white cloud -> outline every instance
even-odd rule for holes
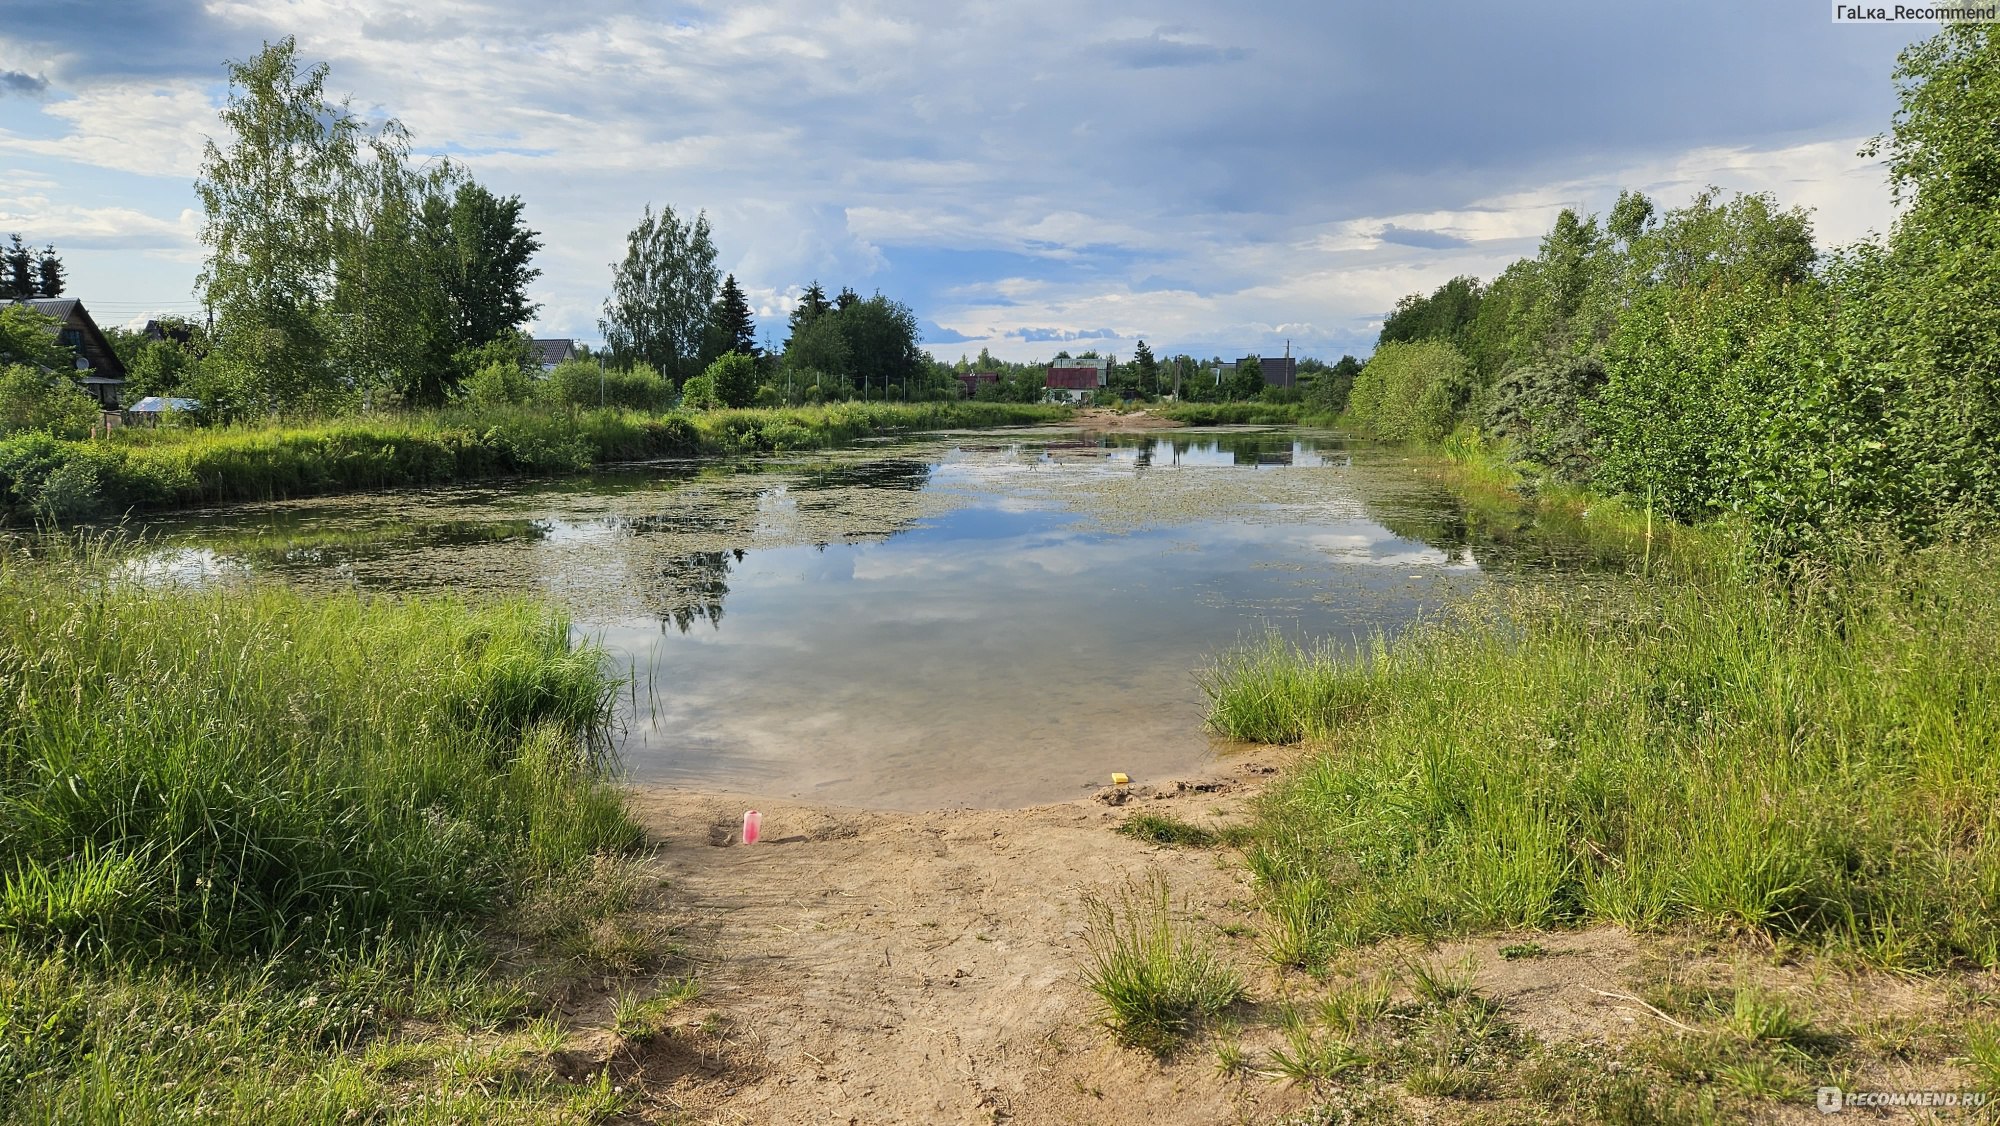
[[[499,192],[521,195],[543,240],[540,329],[589,338],[624,235],[647,202],[709,212],[722,256],[775,336],[804,282],[884,289],[929,321],[975,339],[938,348],[1026,359],[1052,350],[1024,332],[1114,330],[1106,346],[1125,354],[1139,336],[1169,348],[1275,351],[1289,337],[1313,349],[1360,348],[1396,298],[1463,272],[1488,277],[1531,247],[1561,206],[1604,210],[1621,187],[1641,187],[1671,207],[1705,181],[1815,207],[1823,241],[1845,241],[1888,223],[1881,175],[1853,155],[1861,130],[1880,119],[1895,42],[1748,14],[1729,21],[1728,43],[1693,17],[1668,26],[1612,6],[1589,21],[1445,2],[1414,36],[1408,12],[1290,2],[1228,10],[1194,0],[1023,0],[1003,6],[935,6],[911,0],[693,0],[668,14],[639,0],[436,0],[417,9],[399,0],[208,0],[195,27],[169,4],[152,9],[164,57],[210,59],[185,73],[141,80],[135,61],[54,18],[0,32],[0,64],[52,75],[45,99],[0,101],[0,156],[20,169],[4,212],[42,237],[149,246],[171,264],[80,259],[77,278],[121,296],[185,291],[193,274],[186,188],[215,119],[215,62],[291,32],[304,59],[330,62],[329,90],[371,119],[397,115],[422,147],[451,156]],[[1568,50],[1587,74],[1523,72],[1521,43]],[[1601,42],[1628,21],[1647,28],[1649,49],[1599,67]],[[1857,81],[1834,99],[1786,76],[1879,74],[1875,93]]]
[[[0,128],[0,153],[27,154],[57,158],[95,167],[152,176],[192,178],[199,165],[205,133],[219,132],[213,105],[199,85],[190,81],[158,84],[114,83],[87,88],[71,97],[40,105],[42,114],[66,123],[70,131],[60,138],[38,138]]]

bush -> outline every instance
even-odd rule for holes
[[[640,410],[662,410],[669,406],[673,397],[671,385],[653,368],[643,362],[625,370],[602,368],[595,361],[569,360],[559,365],[551,372],[545,385],[546,393],[552,402],[580,408],[617,407]]]
[[[465,381],[463,388],[469,401],[475,405],[485,407],[525,404],[533,397],[536,389],[535,384],[527,372],[517,365],[505,362],[488,364],[478,369]]]
[[[681,406],[686,409],[699,410],[708,410],[720,408],[724,405],[717,391],[713,376],[706,373],[688,379],[682,390]]]
[[[1489,394],[1483,417],[1488,433],[1513,442],[1519,454],[1564,482],[1579,483],[1589,480],[1596,459],[1592,450],[1593,434],[1585,413],[1606,380],[1603,366],[1594,359],[1568,357],[1516,369],[1501,378]]]
[[[1356,378],[1347,405],[1355,424],[1370,435],[1386,441],[1435,443],[1444,437],[1476,388],[1471,364],[1455,347],[1441,342],[1427,341],[1415,343],[1392,343],[1381,346]]]
[[[729,352],[711,363],[703,374],[711,381],[713,393],[725,407],[738,408],[750,406],[755,398],[758,376],[758,364],[754,357],[738,352]]]
[[[0,435],[31,431],[42,431],[64,438],[81,438],[88,435],[99,418],[99,403],[78,386],[65,371],[48,372],[23,364],[12,364],[0,369]]]

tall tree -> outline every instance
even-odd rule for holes
[[[450,273],[447,256],[427,231],[423,217],[436,201],[447,198],[456,174],[449,164],[418,172],[409,165],[406,134],[392,122],[370,141],[372,160],[356,172],[364,178],[355,218],[337,237],[335,287],[331,302],[333,353],[344,381],[374,400],[384,392],[404,402],[434,405],[443,402],[458,381],[450,362],[455,344],[447,283]]]
[[[478,347],[523,329],[539,307],[528,299],[526,288],[541,274],[531,261],[543,244],[522,218],[524,204],[518,196],[500,197],[469,179],[458,184],[450,195],[438,194],[426,202],[423,222],[429,242],[443,254],[443,279],[453,319],[454,352]]]
[[[640,222],[629,235],[626,258],[614,266],[613,293],[606,301],[600,326],[616,363],[623,365],[645,361],[677,383],[697,373],[705,333],[720,279],[710,227],[704,211],[690,223],[683,223],[670,207],[662,206],[656,216],[649,204]]]
[[[756,327],[754,317],[744,294],[731,273],[725,277],[711,320],[714,327],[718,346],[717,354],[739,353],[755,358],[763,353],[755,341]]]
[[[33,253],[17,232],[11,236],[10,243],[0,261],[0,298],[25,299],[35,296],[37,285]]]
[[[1143,390],[1149,387],[1156,396],[1159,390],[1159,374],[1157,361],[1150,348],[1142,338],[1136,345],[1132,364],[1139,386]]]
[[[790,317],[788,327],[791,335],[796,335],[801,328],[815,321],[830,311],[831,307],[820,284],[815,280],[806,289]],[[785,347],[790,348],[790,336]]]
[[[1462,343],[1465,333],[1478,315],[1482,294],[1477,278],[1462,276],[1451,279],[1429,296],[1414,294],[1404,297],[1385,319],[1377,343],[1407,342],[1430,339],[1441,340],[1455,344]]]
[[[362,125],[343,103],[328,102],[324,89],[328,68],[322,63],[301,71],[293,38],[287,37],[248,60],[229,63],[229,91],[221,113],[226,141],[207,141],[195,189],[207,216],[201,238],[210,250],[197,285],[217,317],[218,350],[247,376],[236,409],[269,409],[282,403],[330,397],[338,388],[328,362],[332,334],[327,302],[333,287],[339,243],[351,228],[359,200]]]
[[[57,298],[64,292],[66,271],[52,244],[45,247],[37,263],[37,293],[44,298]]]

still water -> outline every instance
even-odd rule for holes
[[[620,703],[619,751],[631,779],[876,807],[1011,806],[1075,796],[1120,770],[1142,780],[1195,770],[1223,749],[1204,734],[1197,670],[1217,653],[1271,633],[1349,643],[1398,628],[1481,584],[1573,565],[1417,471],[1404,455],[1323,432],[1230,429],[1113,436],[1048,430],[932,435],[838,451],[723,464],[665,463],[561,482],[425,491],[231,508],[154,522],[131,566],[146,577],[210,578],[245,572],[299,583],[400,591],[528,594],[560,603],[631,677]]]

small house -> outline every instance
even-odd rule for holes
[[[1289,356],[1282,357],[1246,357],[1239,359],[1233,367],[1237,368],[1253,359],[1257,360],[1266,387],[1293,388],[1297,384],[1296,358]]]
[[[569,338],[552,338],[550,339],[533,339],[532,344],[540,368],[544,373],[549,372],[563,362],[578,358],[579,351],[574,340]]]
[[[998,384],[1000,379],[999,372],[970,372],[957,374],[955,378],[962,384],[963,397],[968,399],[975,398],[980,387]]]
[[[1045,393],[1048,398],[1061,401],[1074,402],[1089,398],[1094,392],[1108,384],[1109,360],[1102,358],[1072,358],[1064,357],[1051,364],[1045,380]]]
[[[39,298],[18,300],[12,303],[59,321],[56,330],[60,343],[74,354],[77,380],[84,390],[93,396],[105,410],[118,410],[120,390],[125,382],[125,367],[79,299],[70,298]]]

